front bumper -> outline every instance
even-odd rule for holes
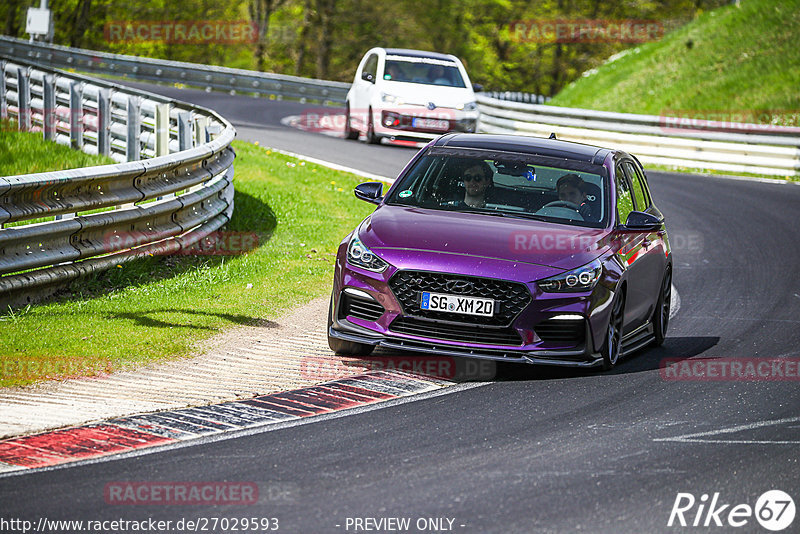
[[[469,112],[443,108],[430,111],[424,108],[414,109],[402,108],[400,109],[378,109],[374,111],[373,121],[375,134],[393,139],[430,140],[449,132],[476,133],[479,114],[476,110]]]
[[[613,298],[611,292],[602,287],[590,296],[543,295],[537,291],[532,291],[532,300],[514,319],[509,327],[495,327],[435,320],[412,312],[404,314],[401,303],[388,285],[390,275],[345,268],[341,282],[334,287],[334,307],[331,311],[332,322],[328,334],[334,338],[392,349],[413,351],[422,353],[523,363],[585,368],[602,365],[594,331],[603,328],[602,306],[597,306],[599,295],[607,293],[607,299]],[[565,315],[582,317],[583,336],[576,336],[577,343],[544,340],[536,331],[541,324]],[[518,334],[519,344],[504,344],[500,342],[485,342],[478,333],[472,340],[446,339],[450,324],[454,331],[468,327],[485,331],[508,331]],[[431,325],[444,334],[439,337],[414,335],[407,330],[400,332],[392,327],[411,318],[419,324]],[[361,299],[357,305],[358,313],[353,313],[348,299]]]
[[[394,336],[376,336],[350,330],[339,321],[338,327],[345,329],[339,330],[332,325],[329,329],[328,335],[343,340],[398,350],[405,350],[442,356],[449,356],[475,358],[499,361],[581,368],[590,368],[602,365],[602,356],[598,353],[588,353],[585,347],[574,349],[526,351],[511,349],[507,350],[501,349],[471,348],[466,346],[450,345],[440,341],[408,339]]]

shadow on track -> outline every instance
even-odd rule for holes
[[[372,356],[349,359],[340,358],[341,367],[355,371],[380,370],[401,371],[459,383],[474,381],[528,381],[578,378],[598,374],[627,374],[658,370],[665,359],[669,359],[671,363],[700,355],[717,345],[720,337],[668,337],[662,347],[642,349],[628,356],[612,371],[604,373],[598,368],[588,369],[565,368],[552,366],[490,361],[460,357],[429,355],[412,352],[378,349]]]
[[[540,380],[574,378],[598,374],[608,374],[612,375],[636,373],[658,370],[662,361],[668,358],[672,361],[687,359],[702,354],[717,345],[720,340],[718,336],[697,336],[695,337],[668,337],[661,347],[654,348],[648,347],[626,356],[613,370],[603,373],[599,368],[591,369],[583,369],[563,368],[547,366],[521,365],[501,362],[498,366],[497,381]]]

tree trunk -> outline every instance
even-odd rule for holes
[[[7,10],[7,14],[5,23],[4,34],[13,37],[20,37],[19,33],[20,29],[18,15],[20,0],[8,0]]]
[[[327,79],[330,65],[330,57],[332,42],[332,20],[335,10],[335,0],[318,0],[318,11],[319,29],[320,33],[319,38],[319,44],[317,60],[317,70],[316,77],[322,79]]]
[[[256,69],[259,71],[265,71],[267,51],[269,42],[269,21],[272,11],[279,6],[282,0],[250,0],[249,8],[251,21],[255,23],[257,31],[256,48],[255,54],[256,58]]]
[[[561,73],[562,65],[561,67],[562,43],[556,43],[553,56],[552,73],[552,80],[549,92],[549,96],[554,96],[560,88]]]
[[[70,33],[70,46],[75,47],[81,46],[88,24],[89,17],[91,9],[92,0],[79,0],[78,4],[75,9],[73,19],[73,27]]]
[[[313,0],[305,0],[304,5],[303,19],[301,25],[298,35],[298,52],[296,58],[294,72],[295,76],[300,76],[304,71],[304,65],[308,47],[308,42],[310,31],[311,22],[313,14]]]

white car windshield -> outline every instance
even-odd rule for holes
[[[462,88],[467,87],[455,62],[425,58],[417,58],[398,56],[387,56],[383,78],[390,81],[454,87]]]

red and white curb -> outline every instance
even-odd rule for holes
[[[393,371],[373,371],[304,388],[218,404],[122,417],[106,421],[9,439],[0,442],[0,473],[12,472],[42,468],[184,441],[216,434],[279,423],[350,409],[438,390],[456,384],[445,380]]]

